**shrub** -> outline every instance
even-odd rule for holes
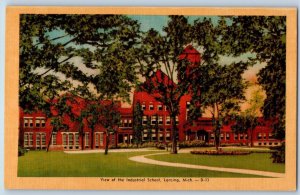
[[[26,149],[21,147],[22,146],[18,146],[18,156],[22,156],[26,154],[25,153],[28,151]]]
[[[194,140],[192,141],[187,141],[179,142],[178,144],[179,148],[183,148],[198,147],[202,147],[206,146],[205,141],[198,140]]]
[[[206,155],[246,155],[251,153],[252,152],[246,151],[225,151],[221,150],[217,151],[211,150],[209,151],[191,151],[191,154]]]
[[[275,150],[272,153],[272,154],[271,158],[273,159],[273,163],[285,163],[285,143],[281,143],[283,144],[280,146],[272,148]]]

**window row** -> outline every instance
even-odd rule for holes
[[[46,119],[42,117],[36,117],[35,120],[31,117],[24,117],[24,127],[28,127],[32,128],[35,127],[39,128],[41,127],[45,127]]]
[[[148,106],[148,110],[150,110],[155,111],[153,110],[160,111],[164,111],[162,110],[167,111],[167,107],[162,105],[157,105],[155,106],[151,101]],[[146,105],[145,103],[142,103],[141,108],[142,106],[142,110],[147,110]]]
[[[265,133],[258,133],[257,136],[258,141],[259,140],[263,140],[267,139],[267,134]],[[273,139],[274,137],[273,133],[268,133],[268,137],[269,139]]]
[[[35,133],[35,144],[36,148],[42,148],[46,147],[46,133]],[[24,135],[24,147],[33,147],[34,143],[33,136],[34,138],[34,133],[30,132],[25,132]]]
[[[149,121],[151,125],[157,125],[155,124],[161,125],[165,124],[166,125],[171,125],[171,117],[169,116],[164,117],[162,116],[155,115],[151,116],[143,116],[142,123],[143,125],[147,125],[148,124],[148,120],[151,120]],[[176,124],[180,123],[179,122],[178,116],[176,116]]]
[[[132,127],[132,120],[130,119],[121,119],[120,123],[120,127]]]
[[[157,134],[153,133],[149,134],[148,133],[144,133],[142,139],[142,141],[148,141],[150,140],[155,141],[159,140],[157,141],[170,141],[171,139],[171,133],[166,133],[165,135],[161,133]]]

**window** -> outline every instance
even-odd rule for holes
[[[230,140],[230,134],[228,133],[226,133],[226,140]]]
[[[266,139],[266,133],[263,134],[263,139]]]
[[[24,117],[24,127],[33,127],[33,118],[31,117]]]
[[[73,134],[69,134],[69,145],[73,146],[74,144],[74,135]]]
[[[64,133],[63,136],[63,145],[66,146],[67,144],[67,134]]]
[[[75,133],[75,145],[78,146],[79,146],[79,134],[77,133]]]
[[[245,140],[248,140],[248,134],[245,134]]]
[[[171,138],[170,134],[171,133],[166,133],[166,141],[170,141],[170,136]]]
[[[156,139],[156,134],[154,129],[152,129],[152,140],[156,140],[157,138]]]
[[[100,143],[100,146],[103,146],[103,137],[104,139],[103,133],[100,133],[99,139]],[[114,143],[114,136],[112,136],[111,142]]]
[[[58,143],[56,141],[57,133],[52,133],[52,145],[56,145]]]
[[[31,117],[29,120],[29,127],[33,127],[33,119]]]
[[[41,122],[40,119],[36,119],[35,121],[36,125],[36,127],[40,127],[41,124],[39,123]]]
[[[257,138],[258,140],[262,139],[262,134],[260,133],[259,132]]]
[[[272,145],[272,142],[269,142],[269,145]]]
[[[129,119],[128,122],[128,127],[132,127],[132,120]]]
[[[128,124],[127,119],[124,119],[124,123],[123,127],[128,127]]]
[[[39,133],[37,133],[36,136],[36,147],[40,147],[41,145],[41,137]]]
[[[171,123],[170,116],[166,116],[166,125],[170,125]]]
[[[45,127],[45,118],[43,117],[37,117],[35,121],[35,127],[40,128],[41,127]]]
[[[41,140],[42,146],[46,146],[46,134],[45,133],[41,133]]]
[[[149,110],[154,110],[154,106],[151,101],[149,105]]]
[[[41,123],[41,127],[45,127],[45,119],[40,119]]]
[[[27,133],[24,133],[24,147],[32,147],[33,145],[33,133],[29,132],[25,132]]]
[[[158,105],[157,108],[158,111],[162,111],[163,110],[163,106],[162,105]]]
[[[88,147],[89,145],[89,133],[87,131],[85,134],[85,146]]]
[[[159,116],[158,119],[158,124],[162,125],[163,123],[163,116]]]
[[[235,133],[234,136],[234,140],[238,140],[238,134]]]
[[[244,134],[240,134],[240,140],[244,139]]]
[[[269,139],[273,139],[274,138],[272,133],[270,133],[268,134],[269,138]]]
[[[159,136],[159,141],[163,141],[163,134],[160,133]]]
[[[210,138],[212,140],[214,140],[215,136],[214,133],[211,133]]]
[[[157,120],[157,116],[156,115],[152,115],[154,116],[151,116],[151,124],[154,125],[155,125]]]
[[[143,111],[144,110],[146,109],[146,106],[144,102],[141,106]]]
[[[24,127],[29,127],[29,119],[28,118],[24,118]]]
[[[263,145],[261,144],[263,143],[258,143],[259,146]]]
[[[143,116],[143,125],[146,125],[147,123],[147,116]]]
[[[176,124],[180,123],[179,122],[178,116],[176,116],[176,117],[175,121],[176,119]]]
[[[94,134],[96,135],[95,138],[95,147],[98,148],[99,146],[99,140],[98,133]]]
[[[224,138],[224,134],[222,132],[220,135],[221,140],[225,139]]]

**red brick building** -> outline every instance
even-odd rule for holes
[[[19,145],[25,148],[36,149],[45,149],[49,145],[49,150],[70,150],[93,149],[104,148],[106,142],[105,129],[99,124],[95,125],[94,133],[88,126],[84,120],[83,134],[79,134],[79,123],[71,120],[69,116],[64,116],[63,120],[68,126],[68,128],[52,133],[51,119],[46,117],[45,113],[38,112],[27,114],[20,109],[19,134]],[[118,105],[118,109],[121,115],[121,119],[120,124],[115,134],[110,135],[110,145],[115,146],[120,143],[129,144],[133,143],[133,111],[137,101],[141,104],[143,111],[143,124],[145,127],[143,134],[143,142],[149,142],[147,141],[166,143],[172,141],[171,122],[170,114],[165,106],[154,98],[160,94],[155,93],[153,95],[143,91],[135,91],[131,108],[123,108],[120,102]],[[211,118],[202,117],[194,121],[191,125],[187,120],[191,95],[184,95],[181,99],[179,104],[180,108],[180,112],[176,119],[178,126],[178,138],[179,142],[197,140],[202,140],[210,144],[214,144],[215,137]],[[260,120],[260,125],[255,128],[253,134],[253,141],[255,146],[273,146],[280,145],[280,141],[273,138],[272,121],[264,121],[261,117]],[[240,144],[249,145],[249,133],[235,134],[231,129],[233,121],[222,126],[220,137],[222,144]],[[189,74],[193,67],[200,63],[201,59],[199,52],[191,46],[187,46],[179,57],[179,59],[188,59],[191,63],[185,74]],[[76,97],[76,104],[70,104],[73,113],[79,117],[81,111],[90,103],[79,97]],[[162,76],[164,73],[160,70],[155,73],[158,74],[158,78],[165,78],[159,82],[166,84],[175,84],[166,75]],[[151,128],[149,129],[149,123]]]

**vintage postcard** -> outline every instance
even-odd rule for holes
[[[296,189],[296,44],[296,8],[215,8],[75,7],[8,7],[6,25],[5,154],[5,186],[9,189],[158,190],[254,190],[291,191]]]

